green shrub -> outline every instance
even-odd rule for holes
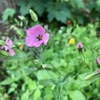
[[[20,8],[20,14],[23,15],[27,15],[30,8],[34,10],[38,15],[38,16],[43,18],[44,19],[48,19],[49,22],[53,22],[51,21],[55,20],[59,22],[65,23],[66,25],[66,21],[71,20],[74,22],[75,20],[79,23],[81,24],[89,22],[94,21],[98,18],[100,17],[100,0],[95,0],[97,1],[91,0],[54,0],[56,1],[52,0],[28,0],[30,1],[24,0],[18,0],[18,4]]]

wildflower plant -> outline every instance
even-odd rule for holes
[[[8,51],[11,56],[14,56],[15,54],[14,50],[12,48],[13,43],[11,39],[10,41],[7,37],[5,42],[6,44],[6,45],[1,47],[1,49],[6,49],[4,50]]]
[[[73,45],[74,43],[75,45],[75,38],[71,38],[69,41],[69,44]]]
[[[30,47],[35,47],[33,46],[38,47],[43,43],[45,45],[46,45],[49,39],[49,34],[47,33],[45,33],[45,29],[40,25],[37,25],[33,27],[28,29],[27,31],[26,44]]]
[[[88,25],[87,28],[77,26],[77,24],[75,29],[73,29],[74,33],[78,33],[76,34],[71,34],[72,30],[72,26],[68,27],[68,29],[64,28],[59,28],[61,29],[57,31],[59,32],[53,31],[48,29],[46,25],[43,25],[37,22],[38,20],[37,15],[31,9],[30,12],[31,17],[34,22],[34,26],[30,26],[30,28],[26,28],[27,25],[27,20],[24,22],[25,21],[25,17],[20,16],[22,22],[21,23],[26,23],[23,27],[24,28],[19,28],[16,26],[11,26],[11,30],[12,29],[16,30],[17,36],[15,34],[15,38],[6,38],[6,41],[2,39],[0,42],[1,47],[0,54],[4,55],[4,58],[3,56],[4,61],[2,66],[6,69],[2,69],[4,70],[8,70],[2,74],[6,74],[4,78],[6,77],[6,79],[1,79],[0,85],[0,89],[4,87],[9,86],[8,88],[3,91],[2,90],[2,95],[6,90],[7,92],[8,100],[13,99],[10,97],[12,97],[16,100],[16,99],[21,100],[88,100],[91,99],[91,100],[96,98],[95,93],[93,98],[92,96],[92,92],[88,98],[89,99],[87,99],[86,88],[88,88],[88,91],[93,91],[90,89],[93,89],[89,85],[94,82],[94,80],[98,77],[100,72],[98,67],[97,64],[99,64],[99,56],[98,58],[94,55],[98,55],[99,51],[98,49],[99,43],[99,42],[95,37],[95,40],[98,44],[98,46],[93,45],[86,45],[91,43],[89,35],[87,35],[87,29],[89,27],[94,31],[92,26]],[[95,52],[87,48],[92,48],[92,46],[94,46],[97,51],[98,52]],[[5,56],[3,52],[3,51],[7,52],[9,55]],[[91,33],[91,38],[94,37],[94,33]],[[84,39],[80,41],[80,37],[84,37]],[[84,46],[86,49],[86,51],[84,51]],[[99,80],[97,80],[97,83],[99,84]],[[99,94],[96,95],[99,97]],[[98,85],[96,84],[98,87],[100,86]],[[17,23],[19,26],[20,24]],[[85,35],[86,37],[83,36]]]

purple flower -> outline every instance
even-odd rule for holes
[[[6,41],[6,45],[1,47],[3,48],[1,49],[4,49],[9,52],[10,55],[13,56],[15,55],[15,53],[13,49],[12,48],[13,42],[7,38],[6,39],[5,43]]]
[[[100,66],[100,57],[97,57],[97,62]]]
[[[77,44],[77,48],[79,51],[80,52],[84,51],[83,50],[83,44],[81,42]]]
[[[82,43],[78,43],[77,46],[78,50],[79,49],[83,47],[83,44]]]
[[[29,28],[27,31],[26,44],[30,47],[38,47],[42,44],[46,45],[49,39],[49,34],[45,32],[45,29],[40,25],[36,25],[36,26]]]

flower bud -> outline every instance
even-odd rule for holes
[[[82,52],[83,46],[83,44],[82,43],[78,43],[77,46],[77,50],[78,48],[79,52]]]
[[[68,25],[71,25],[72,24],[71,20],[69,20],[65,23]]]
[[[36,14],[33,10],[30,9],[29,12],[33,21],[37,21],[38,19],[37,15]]]
[[[25,17],[23,16],[18,15],[18,18],[21,20],[25,20]]]
[[[22,37],[24,36],[24,32],[20,29],[13,25],[12,25],[10,29],[14,29],[15,30],[17,35],[21,37]]]

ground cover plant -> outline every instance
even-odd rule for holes
[[[29,27],[28,24],[28,20],[26,20],[26,17],[22,16],[18,16],[18,17],[13,25],[11,25],[6,33],[7,35],[1,37],[0,42],[0,58],[3,62],[1,67],[0,65],[0,96],[1,100],[100,100],[100,83],[99,79],[100,69],[99,70],[100,62],[100,41],[98,37],[97,36],[97,29],[99,26],[99,22],[95,22],[94,24],[88,24],[85,26],[80,26],[79,24],[73,23],[74,24],[68,23],[68,25],[66,26],[53,28],[48,25],[41,23],[39,23],[37,15],[31,10],[29,12],[30,14],[30,18],[32,19],[32,23]],[[16,30],[15,31],[15,35],[14,33],[11,37],[9,36],[8,38],[8,33],[10,29]]]

